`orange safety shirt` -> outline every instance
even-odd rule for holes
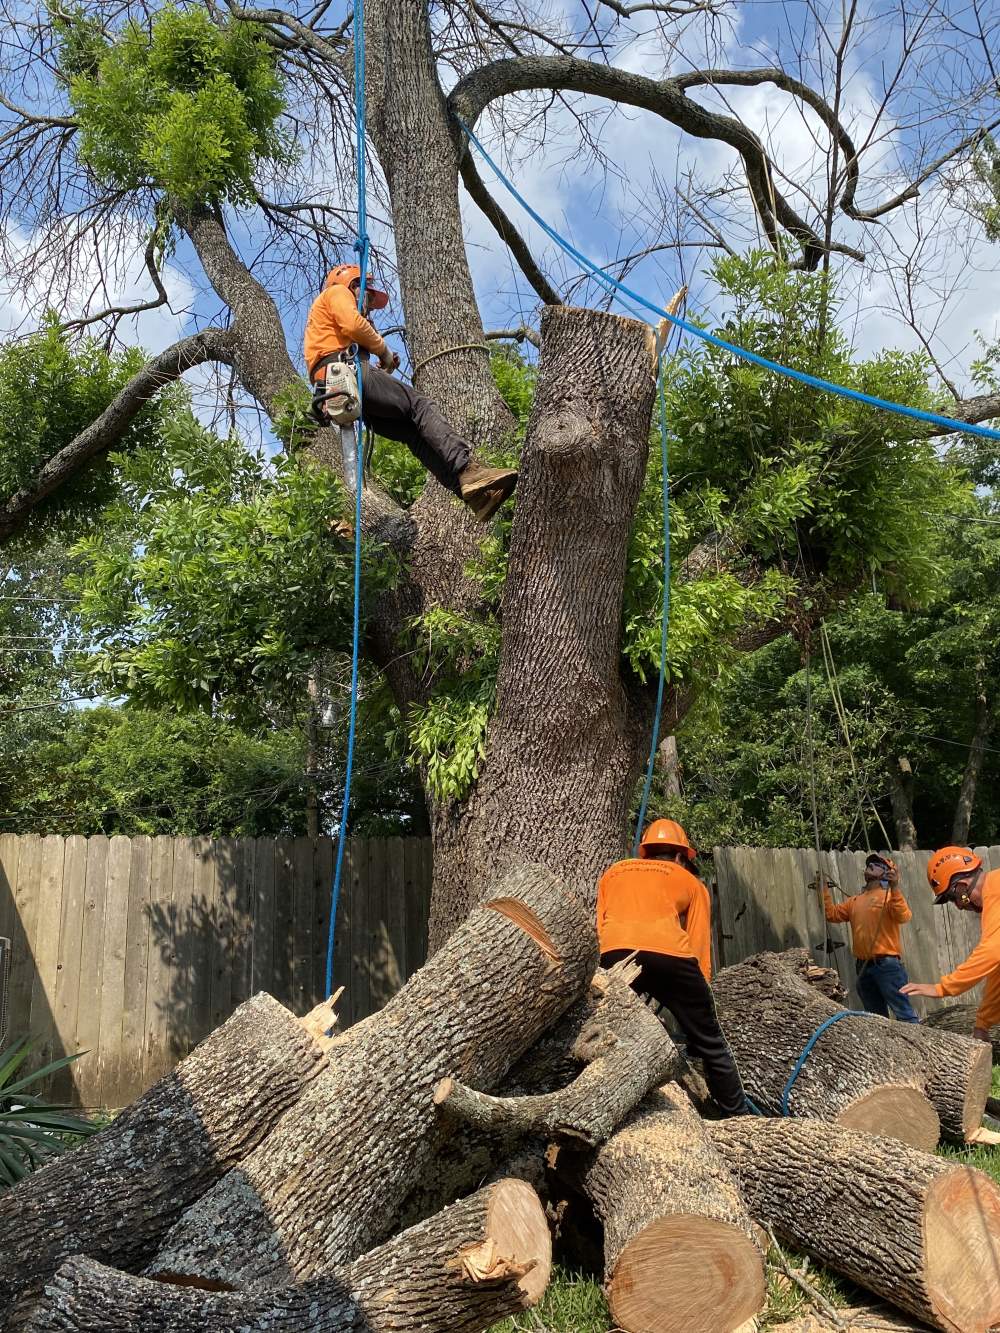
[[[835,905],[828,889],[824,889],[825,918],[832,923],[850,921],[853,953],[860,961],[869,960],[878,955],[901,954],[900,926],[912,919],[912,911],[900,891],[877,886],[862,891]]]
[[[336,283],[323,291],[313,302],[307,318],[304,339],[304,360],[311,379],[316,362],[332,353],[344,350],[354,343],[378,356],[382,355],[386,347],[383,337],[358,310],[355,298],[349,288]]]
[[[695,959],[706,979],[711,980],[711,904],[708,889],[696,876],[676,862],[635,858],[618,861],[606,871],[599,884],[597,906],[597,929],[602,954],[618,949],[639,950]]]
[[[951,973],[941,978],[936,988],[938,994],[943,997],[963,994],[985,978],[986,984],[976,1019],[976,1026],[989,1028],[1000,1022],[1000,871],[992,871],[985,876],[982,892],[983,901],[980,942],[964,961]]]

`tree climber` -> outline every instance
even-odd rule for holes
[[[935,906],[951,903],[960,911],[972,911],[982,916],[980,942],[958,967],[935,983],[910,983],[902,988],[904,994],[940,998],[964,993],[985,979],[986,983],[977,1014],[973,1036],[985,1041],[990,1041],[989,1029],[1000,1021],[1000,871],[986,872],[980,857],[967,847],[946,846],[934,853],[927,867],[928,880],[935,895]]]
[[[888,1017],[890,1012],[899,1021],[916,1023],[920,1020],[902,989],[909,979],[901,961],[900,927],[912,919],[912,912],[900,890],[898,868],[889,856],[871,852],[866,860],[864,870],[864,887],[857,893],[838,904],[833,903],[829,881],[823,891],[825,915],[828,922],[849,922],[856,964],[858,992],[866,1011]]]
[[[518,478],[515,470],[486,467],[472,459],[472,447],[452,429],[434,402],[391,376],[400,361],[366,317],[372,309],[382,309],[389,303],[387,294],[366,284],[363,306],[359,311],[360,269],[355,265],[342,265],[330,271],[323,290],[310,307],[304,338],[304,355],[314,393],[314,411],[323,425],[329,422],[324,396],[327,384],[327,367],[339,362],[353,365],[355,345],[360,353],[362,369],[362,420],[373,432],[404,444],[439,482],[462,499],[481,521],[486,522],[513,492]],[[370,354],[378,357],[379,369],[370,365]]]
[[[682,827],[673,820],[657,819],[644,832],[638,857],[615,862],[603,875],[598,888],[597,921],[602,966],[609,967],[635,950],[642,969],[632,988],[668,1009],[685,1035],[688,1055],[701,1059],[709,1091],[725,1116],[750,1113],[740,1076],[716,1014],[711,988],[711,907],[708,889],[690,870],[697,856]]]

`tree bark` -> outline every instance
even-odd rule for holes
[[[975,1027],[978,1006],[974,1004],[959,1003],[947,1005],[933,1009],[922,1019],[922,1026],[936,1030],[948,1032],[970,1038]],[[1000,1027],[995,1027],[990,1030],[990,1044],[992,1048],[992,1064],[1000,1064]]]
[[[26,1328],[36,1333],[204,1333],[347,1333],[475,1333],[538,1302],[548,1283],[551,1266],[551,1241],[545,1216],[535,1192],[518,1180],[505,1180],[493,1185],[379,1247],[352,1264],[309,1281],[263,1294],[212,1293],[124,1275],[80,1257],[63,1264]]]
[[[621,614],[629,531],[645,473],[655,378],[652,332],[647,325],[594,311],[554,306],[543,315],[541,364],[532,417],[524,447],[502,612],[504,630],[495,704],[480,781],[462,812],[442,812],[435,829],[437,844],[445,853],[437,870],[430,928],[431,946],[435,948],[481,895],[491,876],[520,859],[536,860],[568,878],[593,905],[599,875],[623,848],[629,801],[640,766],[644,728],[635,722],[620,675]],[[457,860],[451,855],[459,838],[465,850]]]
[[[983,1333],[1000,1319],[1000,1192],[986,1174],[900,1145],[897,1141],[851,1132],[818,1121],[743,1119],[708,1124],[709,1138],[740,1180],[750,1211],[788,1243],[811,1254],[836,1271],[946,1333]]]
[[[918,1147],[934,1148],[940,1133],[939,1118],[925,1091],[928,1078],[927,1060],[904,1033],[905,1026],[869,1014],[838,1020],[820,1036],[789,1094],[789,1113],[794,1116],[810,1116],[899,1138]],[[748,1095],[766,1112],[782,1115],[781,1092],[810,1036],[824,1020],[845,1010],[809,984],[800,970],[809,966],[806,950],[795,950],[782,954],[762,953],[719,973],[713,985],[719,1017],[739,1067]]]
[[[596,941],[589,911],[542,867],[523,867],[498,885],[498,895],[478,908],[384,1009],[338,1043],[329,1067],[265,1142],[182,1216],[148,1269],[148,1274],[222,1283],[275,1285],[308,1279],[324,1269],[351,1260],[389,1234],[402,1202],[430,1164],[442,1129],[433,1105],[433,1090],[444,1076],[458,1076],[480,1087],[495,1088],[512,1064],[581,994],[596,964]]]
[[[683,1091],[674,1083],[651,1094],[605,1144],[586,1158],[561,1153],[557,1165],[585,1193],[605,1227],[605,1289],[615,1324],[630,1333],[665,1333],[682,1327],[686,1333],[731,1333],[759,1312],[765,1301],[763,1257],[754,1237],[753,1224],[735,1180],[707,1137],[705,1126]]]
[[[897,838],[897,846],[901,851],[915,850],[918,845],[917,832],[913,817],[912,798],[913,773],[909,760],[903,756],[889,757],[887,768],[890,799]]]
[[[9,1301],[36,1291],[66,1257],[82,1253],[126,1269],[138,1269],[154,1255],[160,1241],[185,1208],[259,1145],[327,1065],[321,1048],[300,1021],[269,996],[261,994],[240,1006],[229,1020],[99,1134],[0,1196],[0,1322]]]
[[[957,845],[965,845],[968,839],[978,784],[987,746],[993,725],[993,710],[984,687],[977,692],[974,729],[954,816],[951,842]]]
[[[665,793],[671,797],[677,798],[681,797],[680,767],[676,736],[671,734],[664,738],[658,749],[656,760],[656,768],[662,779]]]

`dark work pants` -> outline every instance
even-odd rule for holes
[[[920,1021],[908,997],[900,993],[900,988],[908,982],[907,972],[898,958],[886,956],[880,959],[856,962],[858,992],[866,1011],[886,1017],[891,1013],[898,1021],[916,1023]]]
[[[435,402],[368,361],[362,360],[362,415],[364,424],[383,437],[404,443],[429,472],[443,485],[455,494],[460,494],[458,475],[470,460],[471,448],[450,426]]]
[[[670,1011],[684,1034],[688,1054],[702,1061],[706,1082],[715,1101],[726,1117],[750,1113],[736,1063],[718,1021],[711,989],[694,959],[640,950],[636,960],[643,970],[631,987],[640,994],[649,996]],[[601,956],[601,966],[608,967],[628,956],[630,950],[611,950]]]

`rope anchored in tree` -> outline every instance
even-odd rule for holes
[[[335,934],[346,846],[357,722],[360,633],[361,549],[363,460],[357,447],[360,425],[350,427],[355,433],[355,457],[354,474],[355,496],[352,654],[349,726],[343,802],[338,832],[338,841],[331,901],[326,964],[326,996],[333,994]],[[358,305],[361,310],[365,299],[370,244],[367,229],[365,135],[365,41],[363,0],[355,6],[354,39],[354,55],[358,220],[357,239],[354,247],[359,256],[360,274]],[[359,403],[363,402],[362,362],[358,352],[356,364]]]

